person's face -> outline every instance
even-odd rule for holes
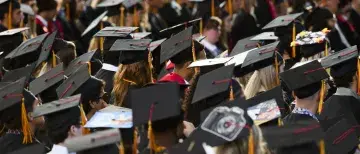
[[[341,2],[338,0],[327,0],[327,6],[330,10],[331,11],[333,12],[331,13],[336,13],[336,12],[338,9],[338,4]]]
[[[19,9],[15,9],[14,11],[13,9],[12,18],[12,25],[15,27],[19,27],[22,19],[23,19],[23,14],[21,10]]]
[[[162,8],[164,5],[164,0],[147,0],[148,3],[151,7],[156,8]]]
[[[76,8],[76,12],[79,12],[80,13],[84,10],[85,6],[85,1],[83,0],[76,0],[76,6],[77,4]]]
[[[240,9],[242,4],[242,0],[233,0],[233,10],[234,12],[238,12]]]
[[[220,26],[216,29],[210,29],[206,31],[206,40],[209,41],[209,42],[214,44],[218,42],[220,38],[221,34],[221,28]]]
[[[40,128],[44,126],[45,122],[44,116],[39,116],[41,117],[32,118],[30,115],[32,114],[30,111],[29,116],[29,118],[30,122],[34,125],[32,126],[35,126],[35,128]],[[37,98],[35,101],[34,99],[33,108],[34,109],[42,104],[41,101],[40,102]]]
[[[104,88],[102,88],[100,93],[100,97],[98,101],[96,102],[90,102],[90,104],[92,108],[97,110],[97,111],[102,109],[108,106],[107,102],[105,100],[109,101],[108,100],[108,98],[109,98],[107,93],[104,90]]]
[[[69,133],[68,131],[68,136],[69,138],[82,136],[83,133],[82,132],[83,128],[80,124],[80,121],[79,124],[79,125],[72,125],[70,128]]]

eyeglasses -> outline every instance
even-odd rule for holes
[[[106,102],[108,102],[110,99],[110,94],[106,92],[104,94],[98,98],[98,100],[102,99],[103,100]]]

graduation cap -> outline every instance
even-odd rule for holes
[[[164,33],[166,32],[171,35],[168,36],[170,36],[175,33],[180,32],[178,31],[177,30],[177,29],[181,29],[180,31],[184,29],[184,28],[187,29],[190,27],[193,27],[194,24],[199,21],[201,26],[202,24],[202,18],[198,18],[190,21],[187,21],[171,27],[163,29],[164,30],[160,30],[160,33]],[[202,28],[203,27],[200,27],[200,32]],[[192,28],[191,30],[193,30]]]
[[[16,117],[20,117],[21,119],[21,127],[23,135],[23,139],[22,142],[23,144],[32,143],[32,134],[30,126],[28,122],[27,113],[25,106],[32,106],[34,101],[36,98],[28,91],[24,89],[25,85],[25,77],[22,78],[7,85],[6,85],[0,89],[0,110],[2,113],[1,120],[2,122],[6,122],[10,121],[10,116],[11,118]]]
[[[20,68],[6,72],[2,79],[2,82],[12,82],[18,80],[23,77],[25,77],[25,80],[26,84],[31,80],[33,71],[35,68],[35,64],[32,64],[25,67]]]
[[[138,29],[138,27],[106,27],[97,32],[94,36],[97,37],[108,37],[123,38],[127,37],[131,33]]]
[[[58,112],[69,109],[70,108],[79,106],[80,102],[81,94],[65,98],[48,103],[41,105],[36,107],[32,113],[31,117],[38,117],[40,116],[52,114]],[[58,116],[58,118],[61,118],[61,116]]]
[[[130,34],[133,39],[141,39],[150,38],[151,33],[149,32],[139,32],[135,33],[132,33]]]
[[[90,24],[84,31],[81,36],[84,36],[85,35],[93,29],[100,23],[101,23],[102,19],[107,15],[108,11],[106,11],[104,12],[94,20],[90,23]],[[102,29],[101,27],[100,29]]]
[[[96,6],[98,7],[109,7],[119,5],[125,1],[126,0],[105,0],[103,1]]]
[[[324,51],[326,57],[328,54],[328,44],[326,40],[326,36],[329,31],[327,29],[323,29],[325,30],[317,32],[303,31],[296,35],[295,41],[291,42],[291,47],[296,46],[300,46],[300,51],[305,58],[312,56],[320,52]]]
[[[94,68],[101,68],[102,63],[93,58],[95,54],[98,51],[90,51],[92,52],[88,52],[73,60],[72,60],[65,71],[65,75],[67,76],[71,76],[71,74],[84,64],[90,65],[89,66],[89,72],[90,74],[95,73],[97,72],[92,71],[96,69]]]
[[[185,50],[191,47],[192,45],[192,27],[190,27],[186,29],[168,39],[161,44],[161,50],[160,59],[160,63],[162,63],[174,57],[175,57]]]
[[[189,68],[200,67],[200,73],[203,74],[204,74],[211,71],[221,67],[225,66],[225,62],[226,63],[232,59],[234,57],[230,57],[226,58],[218,58],[210,59],[198,60],[191,63],[188,67]]]
[[[47,37],[48,33],[46,33],[41,35],[40,35],[34,38],[27,40],[24,42],[19,46],[11,52],[4,58],[8,59],[12,59],[26,54],[31,53],[38,50],[42,43],[45,39]]]
[[[234,56],[249,50],[260,47],[261,45],[259,41],[251,40],[251,39],[256,36],[252,36],[245,38],[238,41],[232,50],[229,56]]]
[[[252,41],[275,41],[279,38],[276,36],[275,36],[274,32],[264,32],[255,36],[250,39]]]
[[[59,83],[61,84],[63,80],[65,80],[64,72],[63,67],[63,63],[60,64],[54,68],[53,68],[44,74],[30,82],[29,86],[29,90],[35,95],[36,95],[48,90],[57,92],[52,87],[59,84]],[[44,101],[47,102],[49,101]]]
[[[50,54],[52,54],[53,58],[53,62],[52,64],[54,68],[56,65],[56,60],[54,51],[52,51],[53,43],[54,45],[55,38],[57,34],[57,31],[55,31],[49,35],[45,40],[42,46],[40,55],[37,61],[36,66],[37,67],[43,62],[47,60],[48,59]]]
[[[29,30],[29,27],[22,27],[24,28],[19,28],[11,29],[4,31],[0,32],[0,37],[6,37],[11,36],[15,34],[17,34],[24,31]]]
[[[100,131],[88,135],[77,137],[72,138],[67,140],[64,142],[64,146],[67,147],[68,151],[71,152],[76,152],[83,151],[89,149],[91,149],[102,146],[119,142],[121,139],[121,135],[119,130],[117,129],[109,129],[111,130]]]
[[[56,89],[57,94],[58,98],[63,98],[69,96],[70,96],[79,88],[91,77],[89,73],[89,69],[87,64],[83,64],[66,80]]]
[[[119,107],[111,105],[107,107],[96,112],[86,124],[84,127],[87,128],[114,128],[127,129],[132,128],[133,124],[132,123],[132,110],[127,108]]]
[[[282,90],[280,86],[278,86],[274,88],[258,95],[247,100],[245,103],[248,103],[249,108],[248,106],[247,112],[248,114],[253,120],[256,125],[262,125],[266,123],[268,123],[275,120],[276,124],[281,125],[282,125],[281,118],[286,116],[289,111],[289,109],[286,103],[283,99],[283,94]]]
[[[25,13],[29,15],[34,16],[35,14],[35,13],[31,7],[32,6],[30,6],[26,4],[20,4],[20,10]]]
[[[37,154],[41,154],[45,153],[45,146],[41,144],[33,144],[35,145],[30,145],[25,147],[9,153],[10,154],[28,154],[30,150],[32,152],[30,153]]]
[[[200,77],[198,81],[197,86],[195,90],[193,100],[192,98],[192,103],[196,103],[202,100],[212,98],[210,97],[215,97],[215,96],[220,93],[227,92],[230,88],[230,99],[234,99],[233,93],[232,90],[232,78],[234,67],[234,65],[228,65],[230,66],[225,66],[207,73],[201,76]]]
[[[116,41],[110,49],[110,52],[120,52],[119,64],[120,63],[125,64],[129,64],[143,60],[148,60],[148,55],[149,53],[148,48],[150,44],[151,40],[149,39],[134,40],[132,39],[120,39]]]

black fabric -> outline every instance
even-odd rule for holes
[[[264,27],[267,24],[273,20],[272,16],[270,12],[270,7],[268,3],[266,1],[268,0],[256,0],[257,2],[257,6],[255,8],[255,14],[257,19],[257,23],[258,23],[260,28]]]
[[[164,19],[158,14],[150,13],[148,14],[149,18],[149,22],[151,26],[152,40],[158,40],[164,38],[162,34],[159,32],[163,29],[167,28],[168,26]]]
[[[255,20],[253,16],[250,14],[242,10],[236,17],[234,21],[234,23],[231,29],[232,30],[231,33],[232,39],[231,37],[232,42],[236,42],[244,38],[255,35],[259,33],[260,33],[260,29],[258,28]]]
[[[6,134],[0,138],[0,150],[1,154],[6,154],[23,148],[28,147],[35,144],[39,144],[35,142],[28,144],[22,144],[23,139],[23,135],[13,134]]]
[[[349,23],[350,21],[351,23],[354,27],[356,32],[357,32],[358,35],[360,35],[360,15],[356,10],[352,9],[350,11]]]
[[[176,3],[175,0],[174,2],[170,2],[165,4],[163,7],[158,10],[160,15],[168,25],[169,27],[174,26],[181,23],[191,20],[187,17],[183,15],[181,11],[182,9],[175,7],[173,7],[171,3]],[[177,11],[179,11],[180,14],[177,13]],[[179,10],[177,10],[178,8]]]

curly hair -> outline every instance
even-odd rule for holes
[[[114,105],[119,106],[123,106],[124,101],[130,86],[134,85],[138,87],[142,87],[151,82],[151,69],[147,61],[142,61],[126,65],[120,64],[118,68],[118,70],[114,76],[114,87],[112,93],[115,97]]]

